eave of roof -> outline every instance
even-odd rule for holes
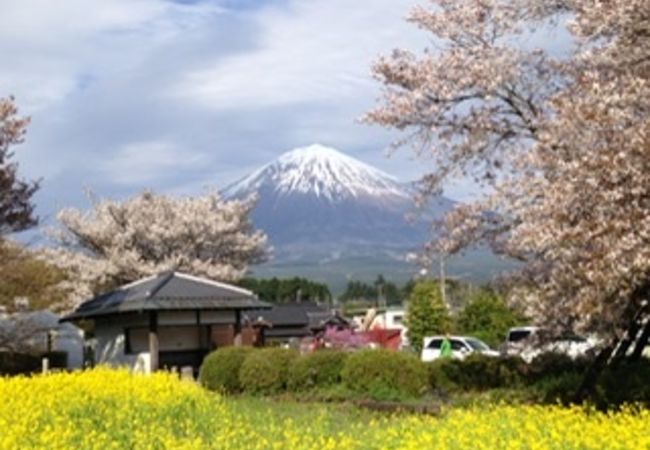
[[[75,311],[61,319],[61,321],[71,321],[132,312],[157,311],[204,310],[235,310],[270,309],[271,305],[260,300],[250,291],[233,286],[176,272],[169,272],[153,277],[149,277],[123,286],[113,291],[100,295],[81,304]],[[184,289],[196,291],[197,295],[184,295]],[[210,293],[220,295],[205,295]],[[171,281],[175,282],[168,286]]]

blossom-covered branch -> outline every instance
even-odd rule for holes
[[[177,270],[222,281],[234,281],[244,276],[250,264],[261,262],[267,257],[266,236],[263,232],[254,230],[248,216],[254,204],[253,199],[225,201],[216,192],[198,197],[176,198],[145,192],[123,202],[104,200],[95,202],[91,211],[85,212],[75,209],[63,209],[58,216],[61,228],[49,232],[59,248],[43,250],[44,257],[69,273],[65,288],[73,292],[69,306],[73,307],[81,301],[90,297],[99,290],[110,288],[167,270]]]

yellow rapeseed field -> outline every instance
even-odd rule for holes
[[[439,419],[423,416],[384,416],[358,413],[343,417],[320,405],[309,408],[310,414],[297,417],[281,413],[283,403],[266,402],[267,407],[237,408],[237,400],[224,399],[190,382],[183,382],[168,374],[133,375],[128,372],[100,368],[92,371],[32,377],[0,378],[0,449],[205,449],[351,449],[650,449],[650,412],[629,409],[616,413],[605,414],[580,408],[499,405],[481,408],[451,410]]]

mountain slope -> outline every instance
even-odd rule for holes
[[[423,242],[425,228],[422,223],[408,223],[405,216],[415,209],[409,188],[383,172],[331,148],[318,145],[313,145],[288,152],[226,189],[224,195],[231,198],[239,198],[254,194],[258,196],[258,202],[253,214],[253,222],[268,233],[276,251],[276,259],[299,259],[308,252],[314,258],[329,258],[340,252],[355,254],[366,246],[378,250],[417,246]],[[439,212],[449,209],[453,202],[443,199],[439,204]]]
[[[375,168],[348,156],[332,148],[316,144],[299,148],[288,152],[224,190],[227,196],[237,196],[261,190],[270,189],[275,195],[282,196],[297,194],[309,195],[332,203],[346,199],[375,198],[390,198],[394,197],[402,199],[408,196],[403,187],[391,176]]]
[[[306,276],[329,283],[336,289],[341,287],[348,278],[371,279],[381,272],[396,281],[405,281],[419,269],[406,261],[406,254],[416,251],[428,240],[431,220],[440,216],[452,208],[455,202],[443,197],[429,205],[417,221],[407,221],[406,216],[416,212],[412,187],[373,167],[331,148],[316,144],[290,151],[226,188],[222,193],[226,198],[243,198],[254,194],[259,198],[252,215],[253,224],[268,233],[273,250],[273,260],[255,269],[255,274],[262,276]],[[473,264],[465,258],[449,266],[451,271],[458,268],[455,274],[473,278],[487,278],[472,272]],[[484,261],[486,257],[483,251],[478,259]]]

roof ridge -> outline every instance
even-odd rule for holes
[[[216,281],[208,278],[192,275],[188,273],[176,271],[174,273],[179,277],[188,280],[195,281],[201,283],[223,288],[240,293],[257,297],[255,293],[250,290],[232,284]]]
[[[160,279],[152,288],[146,292],[146,298],[151,299],[156,293],[160,291],[165,284],[172,278],[174,277],[175,273],[174,271],[170,271],[166,273],[162,273],[159,275]]]

